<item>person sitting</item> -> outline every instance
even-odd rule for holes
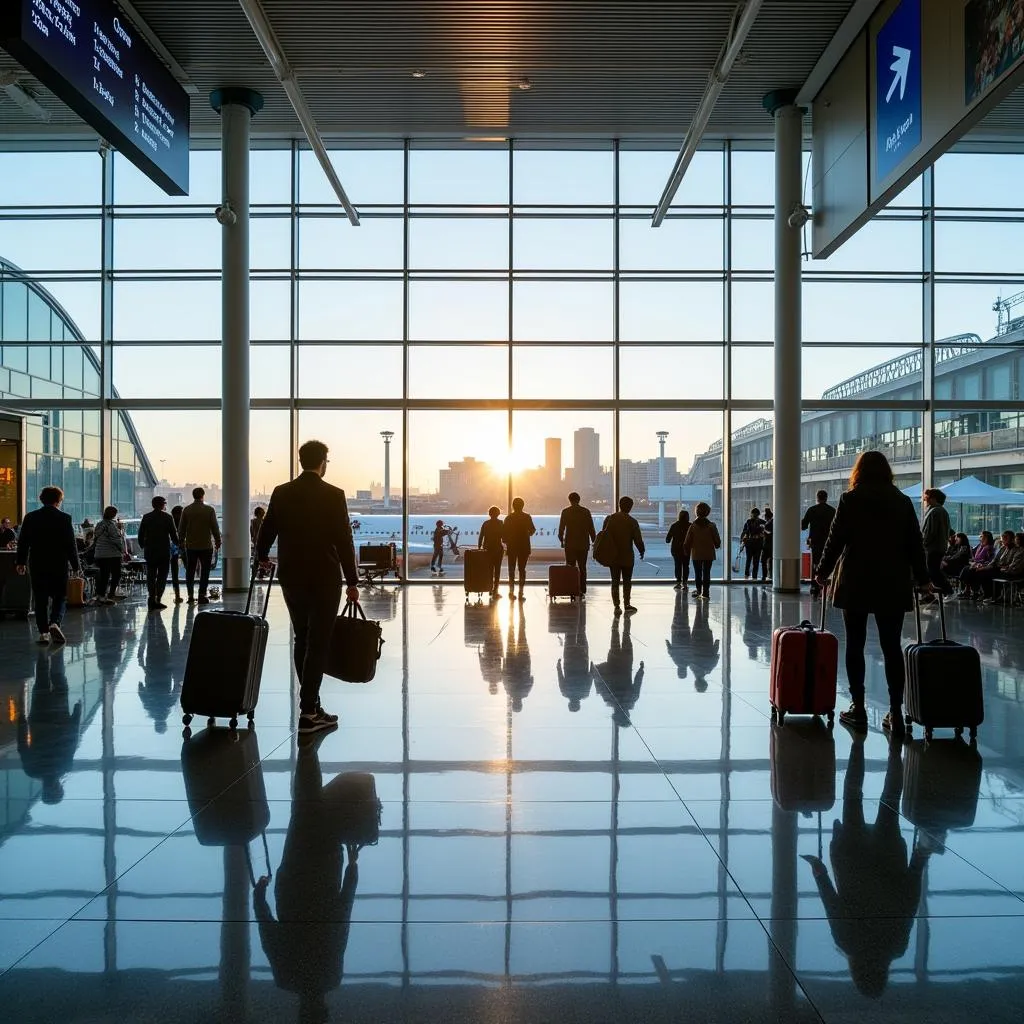
[[[13,528],[11,519],[5,516],[0,522],[0,549],[7,550],[16,548],[17,542],[17,534]]]
[[[995,551],[993,533],[984,529],[979,536],[979,543],[975,549],[966,567],[961,571],[960,578],[962,588],[958,598],[970,598],[974,596],[973,589],[976,573],[990,565],[995,557]]]
[[[976,580],[980,584],[985,604],[995,604],[994,583],[996,579],[1014,580],[1024,576],[1024,551],[1020,546],[1019,539],[1021,535],[1008,530],[1003,532],[1000,547],[995,560],[990,567],[975,574]]]
[[[951,532],[946,552],[940,564],[941,570],[947,577],[958,578],[971,559],[971,549],[967,535],[959,532]]]

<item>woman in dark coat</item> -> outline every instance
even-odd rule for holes
[[[851,473],[849,490],[842,494],[816,575],[819,586],[832,578],[833,606],[842,610],[846,634],[846,667],[852,702],[848,710],[840,713],[840,722],[859,731],[866,731],[864,650],[869,615],[875,618],[889,692],[890,711],[883,720],[883,727],[900,736],[905,731],[902,710],[905,676],[901,639],[904,615],[913,608],[913,589],[915,582],[920,588],[931,589],[919,522],[912,502],[894,485],[892,469],[882,452],[869,451],[861,453]]]
[[[666,538],[666,542],[670,547],[675,569],[675,590],[683,590],[685,595],[688,584],[690,568],[690,561],[686,553],[685,544],[686,537],[690,524],[690,517],[688,511],[680,509],[677,521],[671,525]]]

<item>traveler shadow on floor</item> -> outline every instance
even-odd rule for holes
[[[709,622],[707,603],[699,600],[690,601],[683,592],[676,592],[669,637],[666,641],[667,653],[676,666],[678,679],[685,679],[692,673],[695,691],[702,694],[708,690],[708,678],[717,668],[720,658],[720,640],[715,638]]]
[[[638,702],[642,689],[645,665],[642,660],[634,673],[634,653],[631,632],[631,618],[614,618],[611,628],[610,644],[606,660],[593,668],[595,690],[600,693],[612,710],[613,721],[620,727],[627,728],[631,726],[630,714]]]

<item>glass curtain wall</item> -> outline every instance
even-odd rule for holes
[[[429,577],[435,530],[441,521],[445,575],[461,577],[462,556],[493,503],[504,513],[517,495],[538,520],[532,575],[558,556],[556,515],[573,489],[601,516],[625,493],[633,497],[653,556],[642,574],[666,579],[672,568],[662,537],[679,510],[706,498],[730,542],[716,569],[728,577],[745,517],[772,502],[773,158],[769,143],[719,144],[699,152],[661,229],[648,223],[675,154],[627,142],[564,149],[486,142],[458,147],[396,141],[346,145],[331,154],[363,217],[358,230],[348,225],[311,154],[297,145],[252,153],[252,503],[294,471],[296,444],[315,433],[332,445],[331,478],[349,493],[361,543],[395,542],[410,578]],[[1024,212],[1017,193],[1024,154],[991,151],[948,154],[829,260],[805,263],[803,501],[839,492],[859,451],[876,446],[893,458],[901,487],[974,475],[999,487],[1020,489],[1020,342],[1024,336],[1024,267],[1012,242]],[[211,213],[220,200],[220,154],[199,149],[192,154],[192,195],[170,200],[119,155],[67,152],[0,152],[6,189],[0,208],[0,254],[54,296],[96,357],[98,391],[5,392],[0,401],[35,427],[41,413],[96,425],[112,409],[110,501],[144,506],[155,488],[177,502],[202,484],[215,506],[220,500],[220,230]],[[955,510],[964,526],[1021,525],[1018,508],[964,506]],[[54,339],[27,331],[28,339],[3,365],[41,367]],[[82,515],[99,513],[101,494],[83,487]]]

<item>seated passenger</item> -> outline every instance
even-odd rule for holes
[[[941,569],[947,576],[958,578],[971,559],[971,550],[968,537],[962,533],[951,533],[950,541],[941,563]]]
[[[960,598],[975,598],[975,588],[981,581],[977,574],[991,565],[996,556],[993,533],[984,529],[979,536],[979,543],[975,549],[969,562],[960,575],[962,587]]]
[[[984,593],[986,604],[995,604],[994,583],[995,579],[1018,580],[1024,579],[1024,533],[1013,535],[1009,530],[1003,533],[1003,544],[996,562],[998,567],[976,574],[981,576],[981,586]]]

